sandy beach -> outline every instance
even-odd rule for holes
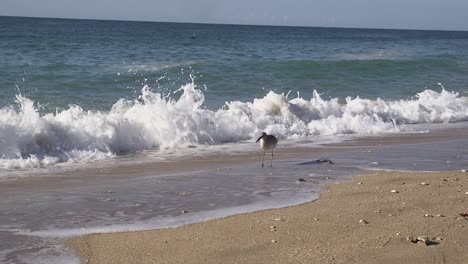
[[[351,182],[328,186],[320,199],[314,202],[292,207],[239,215],[185,226],[178,228],[126,233],[94,234],[69,240],[68,244],[80,255],[83,263],[352,263],[468,263],[468,218],[459,215],[468,211],[468,174],[460,171],[438,173],[371,172],[369,175],[357,177]],[[429,240],[428,245],[420,241],[416,243],[408,241],[409,236],[415,238],[426,235]]]

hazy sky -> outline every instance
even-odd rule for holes
[[[0,15],[75,18],[157,21],[251,24],[345,27],[426,29],[468,30],[468,0],[232,0],[228,1],[224,0],[0,0]]]

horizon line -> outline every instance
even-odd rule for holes
[[[34,16],[5,15],[0,15],[0,17],[17,18],[47,19],[72,20],[98,21],[121,22],[148,23],[165,23],[188,24],[213,25],[242,26],[247,26],[270,27],[284,27],[307,28],[312,28],[335,29],[348,29],[371,30],[388,30],[411,31],[431,31],[454,32],[468,32],[468,30],[454,29],[431,29],[409,28],[389,28],[367,27],[356,27],[334,26],[318,26],[296,25],[288,25],[266,24],[256,24],[238,23],[204,22],[195,22],[173,21],[142,20],[122,19],[115,19],[93,18],[84,18],[56,17]]]

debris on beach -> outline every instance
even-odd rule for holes
[[[369,222],[363,219],[361,219],[360,221],[359,219],[359,224],[364,225],[370,224],[369,223]]]
[[[184,210],[183,211],[182,209],[181,214],[185,214],[189,212],[190,211]]]
[[[276,232],[276,227],[274,226],[270,226],[270,231],[274,232],[275,230]]]
[[[435,217],[433,215],[429,214],[425,214],[424,217]]]
[[[466,169],[462,169],[461,172],[466,173],[468,171]]]
[[[436,217],[445,217],[445,215],[441,214],[437,214]]]
[[[325,163],[334,164],[334,162],[330,161],[332,160],[326,159],[324,159],[320,160],[322,159],[317,159],[316,162],[319,163]]]
[[[429,245],[430,243],[430,241],[427,236],[420,236],[416,237],[412,236],[406,237],[407,241],[409,241],[413,243],[418,243],[420,242],[426,244],[424,245]]]
[[[429,184],[425,182],[422,182],[419,184],[424,186],[425,185],[429,185]]]
[[[418,242],[421,242],[425,244],[425,245],[429,245],[430,241],[427,236],[418,236],[417,238]]]
[[[272,241],[271,239],[271,243],[277,243],[277,241],[273,239]]]
[[[461,216],[464,217],[468,217],[468,211],[467,211],[463,213],[458,214]]]
[[[273,220],[278,221],[285,221],[285,219],[281,217],[280,218],[276,218]]]
[[[297,182],[305,182],[307,181],[303,178],[299,178],[298,180],[297,178]]]
[[[391,190],[390,193],[399,193],[399,191],[397,190]]]

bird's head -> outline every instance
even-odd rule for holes
[[[256,143],[263,138],[267,136],[268,135],[264,132],[262,132],[262,134],[256,141]]]

